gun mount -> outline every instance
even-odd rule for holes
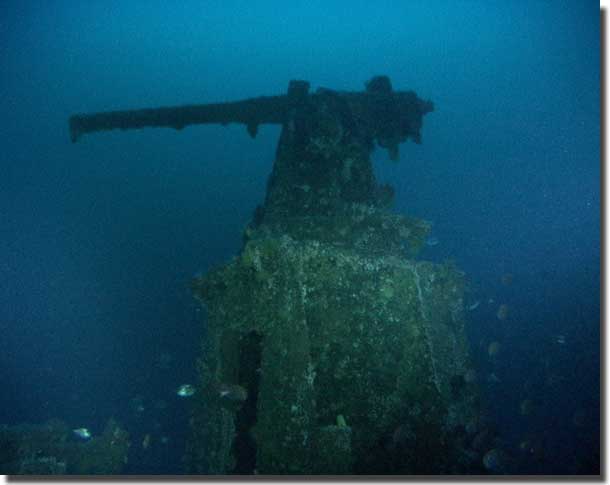
[[[291,81],[286,95],[261,97],[232,102],[74,115],[68,120],[72,142],[78,141],[84,134],[116,129],[126,130],[148,127],[168,127],[180,130],[189,125],[243,123],[254,138],[260,124],[281,124],[282,128],[273,171],[269,179],[265,204],[257,209],[253,224],[258,225],[264,219],[268,226],[298,217],[323,216],[335,216],[342,217],[350,204],[389,205],[394,194],[389,186],[378,187],[375,182],[369,154],[376,144],[388,150],[391,159],[397,160],[399,155],[398,145],[410,138],[420,144],[423,116],[433,110],[433,102],[421,100],[413,91],[393,91],[389,77],[379,76],[367,81],[364,92],[348,92],[319,88],[314,95],[309,93],[309,83],[305,81]],[[281,224],[280,233],[287,230],[286,224]]]
[[[195,296],[207,309],[207,335],[202,343],[203,355],[198,364],[199,380],[186,459],[190,473],[333,474],[446,474],[477,471],[482,457],[465,447],[471,438],[462,431],[478,416],[476,384],[464,376],[472,375],[465,335],[462,302],[464,283],[462,273],[452,266],[406,259],[419,251],[429,230],[428,222],[390,212],[393,189],[376,184],[370,156],[375,143],[389,150],[390,158],[398,159],[398,144],[408,139],[420,144],[423,116],[434,107],[411,92],[393,92],[389,78],[379,75],[366,84],[364,92],[348,92],[320,89],[310,95],[307,81],[291,81],[287,95],[254,98],[236,102],[71,116],[70,131],[73,142],[88,132],[161,126],[181,129],[190,124],[243,123],[253,137],[261,123],[281,124],[282,129],[264,203],[257,208],[245,232],[241,253],[228,264],[192,281]],[[248,393],[242,408],[228,407],[216,396],[219,383],[242,386]]]

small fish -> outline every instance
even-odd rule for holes
[[[196,391],[195,387],[189,384],[182,384],[177,390],[176,394],[180,397],[190,397],[194,395]]]
[[[241,403],[247,400],[248,394],[247,390],[243,387],[239,385],[235,384],[220,384],[218,391],[220,398],[228,402]]]
[[[531,440],[522,440],[519,445],[519,449],[524,452],[528,453],[532,452],[532,443],[529,441]]]
[[[143,449],[147,449],[150,445],[151,441],[151,436],[150,434],[146,434],[142,442],[142,447]]]
[[[139,395],[130,400],[130,406],[135,413],[140,414],[144,412],[145,410],[144,400],[141,395],[140,397]]]
[[[553,373],[552,373],[546,378],[545,382],[546,386],[550,387],[554,387],[560,384],[565,380],[564,376]]]
[[[496,315],[499,320],[506,320],[509,315],[509,306],[506,304],[501,304],[498,309]]]
[[[493,384],[500,383],[501,381],[497,376],[495,373],[490,373],[487,378],[487,382]]]
[[[532,400],[528,399],[524,399],[520,404],[520,411],[521,415],[526,416],[531,415],[534,409],[534,404]]]
[[[513,275],[510,273],[506,273],[501,276],[501,281],[503,285],[508,286],[512,283],[513,279]]]
[[[499,474],[506,473],[507,469],[508,457],[506,453],[499,449],[495,448],[488,451],[483,457],[482,461],[485,468],[492,473]]]
[[[436,237],[432,236],[426,239],[426,245],[429,246],[435,246],[439,244],[439,239]]]
[[[480,303],[480,301],[478,300],[472,304],[468,306],[468,311],[472,311],[479,307]]]
[[[564,345],[566,343],[566,339],[565,335],[557,335],[554,340],[555,340],[556,343],[560,345]]]
[[[81,428],[73,429],[73,433],[80,438],[86,440],[91,438],[91,432],[87,429],[89,428]]]
[[[488,349],[488,354],[490,358],[494,358],[500,353],[501,349],[501,345],[498,341],[494,341],[489,344]]]
[[[523,454],[528,455],[534,459],[539,460],[543,458],[544,454],[544,448],[542,444],[539,439],[535,438],[528,439],[522,440],[519,444],[519,449]]]

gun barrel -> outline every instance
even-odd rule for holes
[[[79,114],[71,116],[69,120],[70,135],[72,142],[76,142],[82,135],[99,131],[118,129],[124,130],[148,127],[169,127],[179,130],[188,125],[199,124],[217,124],[242,123],[247,125],[249,133],[254,137],[259,124],[279,124],[283,123],[288,104],[286,96],[269,96],[256,98],[235,102],[207,104],[120,111],[113,111],[88,114]]]

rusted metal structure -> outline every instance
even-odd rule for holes
[[[388,149],[391,159],[398,159],[398,145],[408,139],[420,144],[423,118],[434,106],[410,91],[393,91],[389,78],[380,75],[367,83],[362,93],[320,89],[310,94],[307,81],[291,81],[287,95],[256,98],[235,102],[71,116],[70,133],[73,141],[95,131],[152,127],[183,128],[190,124],[243,123],[254,137],[260,124],[273,123],[283,126],[265,199],[244,231],[243,249],[231,262],[192,282],[195,295],[207,309],[207,332],[198,366],[200,379],[187,454],[188,469],[191,473],[330,474],[427,474],[472,472],[481,460],[470,444],[477,430],[478,396],[464,331],[463,274],[452,266],[414,260],[430,229],[427,222],[391,212],[393,189],[376,183],[370,157],[375,144]],[[220,384],[238,386],[248,392],[242,406],[227,405],[217,393]]]

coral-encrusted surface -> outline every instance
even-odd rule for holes
[[[208,346],[200,363],[202,386],[211,391],[203,395],[211,396],[215,381],[239,384],[250,390],[250,405],[255,407],[255,421],[236,429],[233,420],[239,412],[226,409],[214,398],[202,403],[190,452],[191,468],[197,472],[224,473],[233,471],[241,436],[251,435],[256,445],[255,471],[270,474],[335,473],[448,473],[460,471],[453,439],[475,414],[476,390],[463,379],[469,367],[462,312],[463,277],[453,266],[414,261],[392,256],[365,257],[364,253],[314,241],[298,241],[286,236],[274,238],[252,238],[233,262],[195,282],[195,293],[208,308]],[[242,353],[259,353],[260,367],[248,374]],[[252,334],[260,336],[258,348],[242,344]],[[341,414],[349,433],[335,426]],[[405,431],[396,438],[396,429]],[[329,439],[333,431],[338,439]]]
[[[399,135],[406,126],[388,93],[392,92],[389,79],[380,76],[366,86],[373,105],[363,111],[348,98],[327,90],[298,105],[284,123],[264,204],[258,208],[244,235],[244,245],[238,258],[194,283],[195,294],[207,308],[208,325],[199,366],[201,380],[187,455],[190,471],[200,473],[329,474],[372,473],[448,473],[464,471],[466,452],[458,443],[468,421],[476,415],[476,393],[472,379],[464,379],[469,370],[462,311],[463,277],[454,267],[412,260],[424,243],[431,224],[421,220],[390,212],[394,189],[376,184],[370,156],[374,140],[397,156]],[[240,408],[226,405],[218,395],[219,384],[240,385],[248,391],[248,398]]]

